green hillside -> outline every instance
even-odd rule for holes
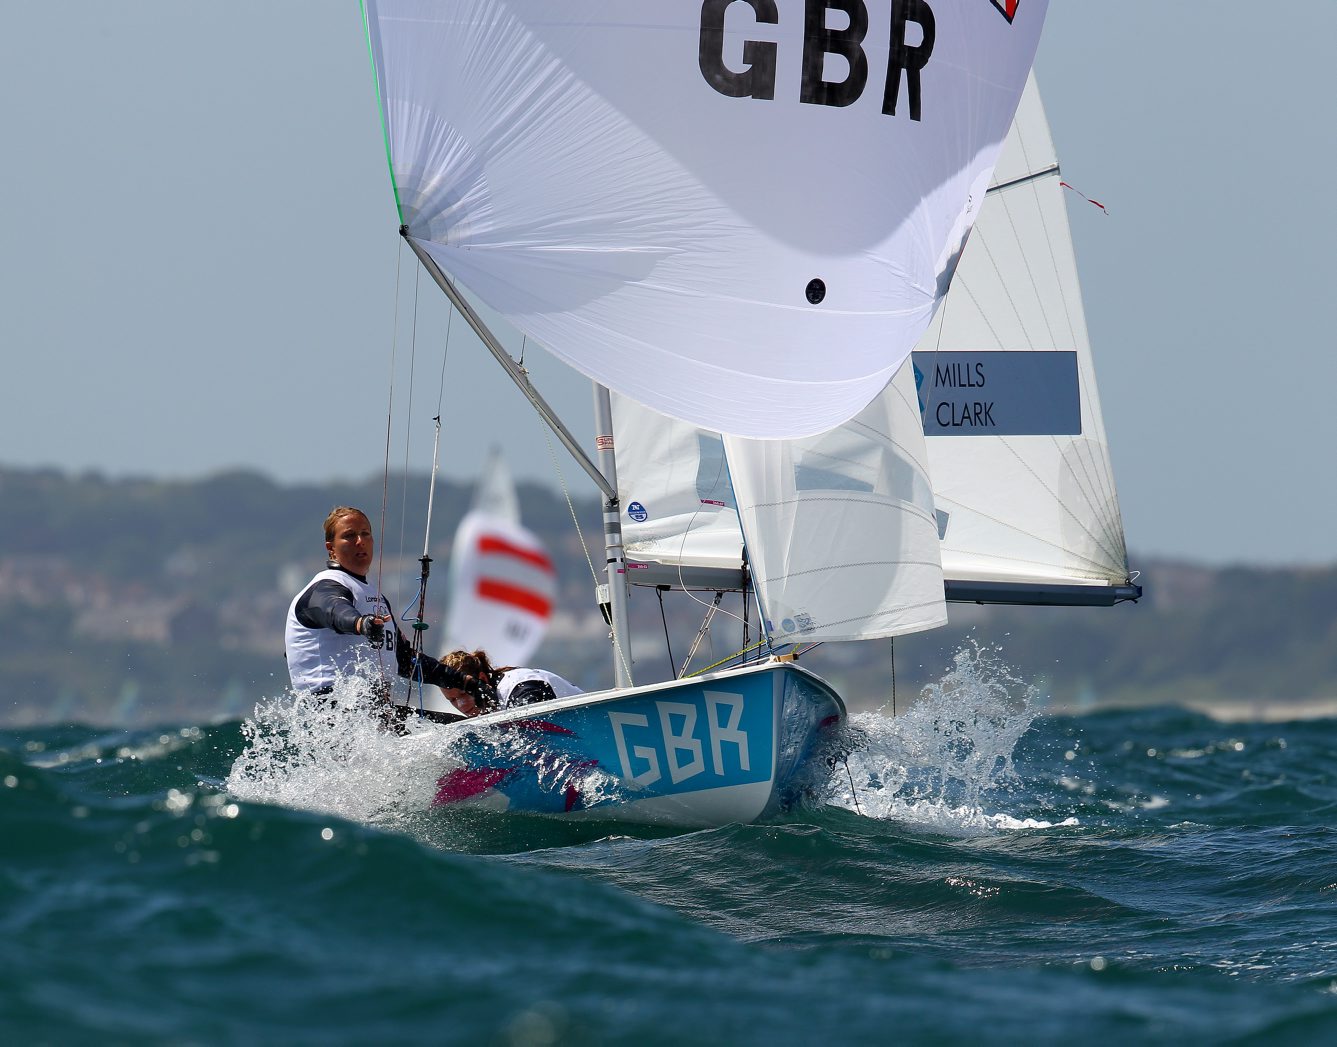
[[[231,472],[193,481],[159,481],[0,468],[0,571],[10,613],[0,635],[0,722],[166,723],[245,715],[258,699],[283,691],[282,620],[294,592],[324,563],[320,522],[334,504],[360,505],[379,526],[383,497],[380,477],[360,484],[279,485],[254,472]],[[855,707],[880,705],[893,697],[900,706],[946,671],[958,649],[990,648],[1051,708],[1178,703],[1252,713],[1337,701],[1337,569],[1210,568],[1174,562],[1136,562],[1147,594],[1139,604],[1106,609],[998,608],[952,605],[948,628],[891,642],[822,646],[804,662],[833,680]],[[589,688],[612,684],[606,632],[593,606],[591,571],[565,499],[544,487],[521,485],[524,522],[544,538],[560,571],[559,621],[535,659]],[[642,679],[659,679],[668,672],[665,632],[680,665],[701,625],[702,603],[675,593],[661,605],[653,592],[638,591],[633,603],[633,634]],[[392,599],[412,600],[426,512],[427,479],[412,476],[390,483],[384,531],[385,589]],[[472,493],[464,485],[441,482],[435,491],[429,619],[441,621],[450,539]],[[721,614],[691,664],[698,669],[742,646],[742,625]],[[575,504],[595,564],[602,560],[599,506],[589,497]]]

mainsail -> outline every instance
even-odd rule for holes
[[[1099,401],[1057,157],[1034,78],[1030,79],[994,175],[994,181],[944,303],[914,355],[942,541],[943,572],[958,597],[1028,602],[1110,603],[1132,597],[1123,529]]]
[[[365,9],[397,202],[405,231],[444,271],[560,359],[618,392],[705,428],[750,437],[799,437],[826,431],[860,412],[887,384],[930,321],[983,195],[1037,46],[1047,0],[619,0],[366,0]]]

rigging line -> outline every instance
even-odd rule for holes
[[[442,362],[438,393],[437,413],[439,426],[439,418],[442,414],[444,391],[444,383],[449,347],[453,325],[453,318],[455,314],[455,310],[451,304],[448,310],[446,338],[442,356]]]
[[[740,596],[742,611],[742,641],[745,649],[749,642],[750,632],[748,586],[750,567],[746,547],[743,549],[743,566],[742,589]]]
[[[687,587],[683,579],[683,573],[684,564],[679,562],[678,567],[680,591],[685,594],[688,598],[702,607],[710,610],[710,606],[703,599],[696,597],[693,591]],[[747,620],[745,615],[734,612],[726,608],[718,607],[719,612],[724,615],[746,625]],[[743,595],[743,600],[746,601],[745,589]]]
[[[851,788],[851,797],[855,805],[856,813],[861,814],[861,809],[858,801],[853,778],[848,762],[848,754],[842,758],[848,775]]]
[[[402,274],[403,246],[402,241],[397,245],[396,277],[392,329],[392,342],[389,365],[387,418],[386,423],[382,498],[377,547],[377,578],[376,589],[378,596],[382,591],[384,544],[388,498],[388,480],[394,396],[394,376],[397,352],[400,298]]]
[[[408,688],[408,703],[412,701],[414,679],[418,681],[419,712],[422,713],[422,694],[423,668],[421,658],[424,646],[425,634],[428,626],[425,620],[425,609],[431,560],[429,552],[434,493],[439,461],[439,444],[441,423],[439,414],[435,419],[435,429],[432,470],[430,478],[423,553],[420,559],[420,576],[415,620],[411,624],[414,632],[412,645],[413,659],[413,671]]]
[[[550,432],[544,427],[545,442],[582,547],[596,591],[600,584],[598,574],[594,566],[572,499],[552,443]],[[620,660],[628,678],[631,678],[631,668],[622,645],[622,638],[613,633],[616,658]],[[610,578],[608,582],[610,586],[616,583]]]
[[[442,362],[438,393],[437,413],[434,419],[434,436],[432,466],[429,483],[423,550],[420,561],[420,575],[416,619],[413,623],[414,635],[414,676],[418,679],[419,711],[422,712],[422,671],[419,658],[423,650],[426,629],[425,610],[428,582],[432,560],[429,554],[434,502],[435,485],[439,471],[439,448],[442,423],[442,408],[444,396],[444,383],[455,310],[452,305],[448,310],[446,336],[442,354]],[[406,459],[405,482],[405,492],[407,489],[407,463]],[[412,696],[412,681],[409,687],[410,701]]]
[[[599,583],[597,572],[593,565],[592,559],[578,519],[570,493],[559,464],[550,436],[545,427],[544,432],[545,442],[570,513],[588,565],[592,579],[597,587]]]
[[[661,619],[663,626],[671,674],[676,678],[675,661],[672,654],[671,641],[669,633],[663,599],[663,588],[656,586],[656,592],[658,596]]]
[[[544,431],[545,443],[575,526],[597,594],[600,585],[599,576],[595,568],[575,510],[573,501],[552,444],[550,431],[545,426]],[[616,630],[611,629],[611,613],[609,621],[615,656],[619,661],[628,679],[632,678],[631,664],[623,647],[625,638],[618,636]],[[608,576],[607,582],[610,588],[609,600],[612,600],[611,585],[622,583]],[[521,371],[527,376],[527,372]]]
[[[406,546],[407,500],[410,444],[412,435],[413,403],[416,374],[416,335],[422,266],[415,269],[415,295],[409,371],[408,394],[404,431],[404,464],[401,476],[401,504],[399,554],[403,557]],[[402,602],[403,576],[400,572],[397,593],[397,602]]]
[[[1108,216],[1109,212],[1103,203],[1102,203],[1087,196],[1073,186],[1066,182],[1060,182],[1061,187],[1066,188],[1080,196],[1089,203],[1099,208],[1104,213]]]
[[[734,659],[742,657],[760,649],[768,644],[768,639],[764,638],[754,644],[743,648],[711,664],[693,672],[687,678],[700,676]]]
[[[696,597],[688,588],[684,580],[684,555],[688,537],[697,518],[703,511],[700,506],[707,503],[700,498],[700,485],[698,480],[698,507],[691,515],[681,537],[678,554],[677,570],[680,590],[690,599],[707,608],[706,602]],[[725,476],[729,483],[729,493],[734,504],[734,513],[738,520],[741,543],[745,546],[745,538],[742,534],[741,516],[737,507],[737,496],[732,486],[731,477]],[[723,446],[723,437],[721,436],[721,451],[720,462],[727,474],[727,454]],[[746,624],[745,618],[727,609],[721,609],[724,614]],[[714,483],[719,484],[720,476],[718,468]],[[713,487],[709,493],[716,493]],[[715,606],[719,607],[718,599]]]
[[[441,418],[439,414],[433,419],[435,426],[432,467],[429,482],[426,523],[422,559],[430,563],[429,550],[434,498],[434,492],[439,466],[439,447],[441,431]],[[425,564],[422,578],[423,596],[425,597],[427,571]],[[421,605],[419,619],[421,620]]]
[[[891,689],[892,711],[893,719],[897,714],[897,696],[896,681],[894,635],[890,640],[891,656],[890,660],[891,666]]]
[[[725,592],[720,590],[716,592],[713,605],[709,608],[696,637],[688,652],[680,671],[674,675],[678,678],[682,678],[685,674],[701,643],[708,634],[715,613],[719,608]]]
[[[746,648],[748,633],[747,602],[747,579],[748,565],[746,537],[742,529],[741,512],[738,506],[737,493],[733,486],[728,467],[728,454],[722,434],[720,438],[721,450],[719,462],[713,483],[717,486],[721,479],[721,469],[728,489],[735,517],[738,521],[742,558],[743,588],[741,592],[742,613],[738,614],[721,607],[720,595],[716,597],[713,607],[706,610],[709,619],[717,610],[741,623],[743,628],[743,642]],[[686,547],[687,538],[697,517],[701,512],[700,487],[698,482],[698,507],[693,513],[682,535],[677,566],[681,591],[703,607],[707,606],[704,600],[699,599],[687,588],[683,579],[684,564],[682,554]],[[691,653],[683,667],[683,672],[692,657]],[[700,641],[698,637],[697,644],[693,644],[693,653]],[[716,493],[716,487],[712,487],[709,493]]]

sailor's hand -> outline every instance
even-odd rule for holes
[[[357,631],[367,639],[372,646],[383,646],[385,639],[385,632],[384,623],[390,620],[388,615],[369,615],[361,616],[357,621]]]

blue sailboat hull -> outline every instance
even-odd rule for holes
[[[829,683],[791,662],[770,663],[644,687],[584,694],[493,713],[451,726],[450,767],[437,782],[436,805],[466,804],[565,817],[610,819],[690,827],[705,827],[758,820],[786,811],[826,778],[832,746],[824,744],[845,720],[844,703]]]

